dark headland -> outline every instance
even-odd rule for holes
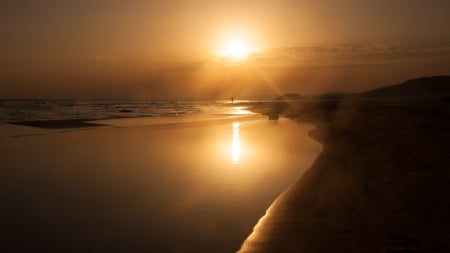
[[[410,80],[401,84],[357,94],[335,96],[331,98],[286,100],[257,104],[252,110],[265,114],[274,119],[280,115],[300,121],[312,122],[317,126],[310,135],[324,145],[323,151],[310,169],[275,201],[242,246],[240,252],[334,252],[382,252],[387,253],[426,252],[450,252],[450,75]]]

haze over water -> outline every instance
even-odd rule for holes
[[[66,132],[42,130],[37,136],[7,137],[0,139],[0,156],[2,164],[0,193],[4,208],[2,212],[3,236],[10,239],[8,245],[16,249],[37,249],[49,252],[53,251],[94,252],[102,251],[119,252],[145,251],[164,252],[231,252],[236,251],[273,200],[307,169],[320,151],[320,145],[306,135],[312,126],[300,124],[284,119],[269,121],[262,116],[248,115],[243,117],[229,116],[216,116],[201,114],[193,118],[186,117],[178,123],[168,123],[166,118],[119,119],[102,121],[110,126],[78,131]],[[29,131],[29,127],[15,126],[15,131]],[[2,130],[11,126],[2,125]]]

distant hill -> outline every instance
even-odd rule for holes
[[[341,99],[345,97],[350,97],[355,95],[353,93],[335,92],[331,92],[333,93],[328,93],[313,95],[312,94],[306,95],[302,95],[294,93],[288,93],[283,95],[276,98],[276,100],[286,100],[290,101],[301,100],[322,99],[337,100]]]
[[[361,93],[360,95],[364,98],[377,99],[391,99],[408,100],[439,99],[444,99],[448,100],[450,97],[450,76],[436,76],[432,77],[426,77],[409,80],[400,84],[380,88]]]
[[[317,98],[328,100],[337,100],[345,98],[352,98],[356,95],[355,93],[339,92],[331,92],[329,93],[325,93],[317,96]]]
[[[287,93],[285,94],[280,96],[275,99],[277,100],[297,100],[304,99],[304,96],[294,93]]]
[[[307,94],[287,93],[274,99],[276,100],[287,101],[310,100],[314,100],[318,99],[323,100],[359,99],[390,100],[445,100],[450,102],[450,76],[434,76],[432,77],[423,77],[409,80],[399,84],[379,88],[360,93],[355,93],[335,92],[320,94]]]

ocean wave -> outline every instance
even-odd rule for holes
[[[0,122],[11,122],[28,121],[51,120],[80,119],[88,119],[93,120],[117,118],[138,117],[163,117],[176,116],[203,112],[210,113],[219,113],[225,111],[228,103],[223,101],[130,101],[80,100],[0,100]]]

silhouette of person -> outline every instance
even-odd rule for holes
[[[232,97],[230,99],[232,104],[233,102],[234,104],[234,97]]]

